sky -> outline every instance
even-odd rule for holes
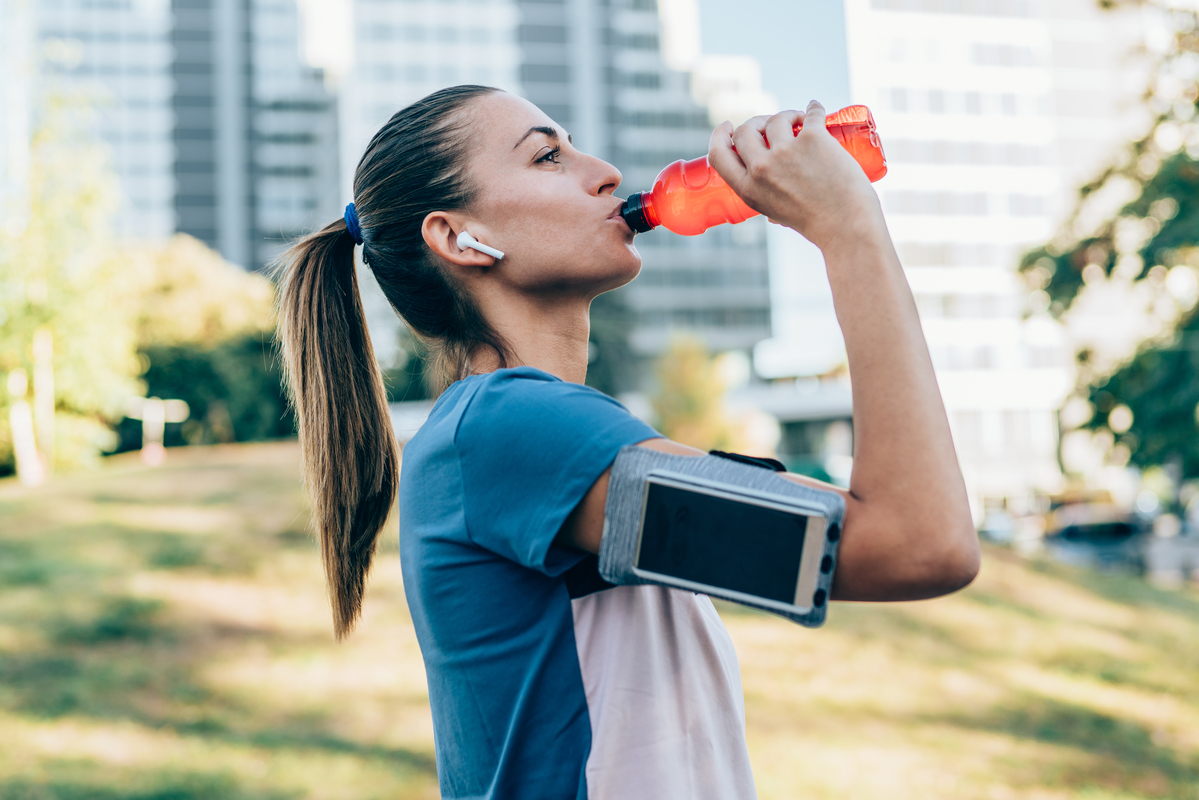
[[[754,55],[762,64],[764,88],[778,99],[782,108],[803,109],[811,99],[818,99],[831,111],[851,104],[846,67],[847,59],[844,14],[841,0],[758,0],[735,2],[731,0],[696,0],[700,14],[702,49],[705,54]]]

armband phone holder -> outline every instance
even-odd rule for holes
[[[804,626],[817,627],[825,621],[845,507],[842,496],[834,492],[801,485],[779,476],[761,460],[728,454],[700,457],[680,456],[631,445],[620,450],[610,472],[603,537],[599,555],[599,572],[605,580],[618,585],[655,584],[698,592],[778,614]]]

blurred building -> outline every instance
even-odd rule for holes
[[[968,486],[977,504],[1004,498],[1018,505],[1034,494],[1059,488],[1057,413],[1073,386],[1072,353],[1061,328],[1033,305],[1014,271],[1024,250],[1049,240],[1074,202],[1077,186],[1098,172],[1126,138],[1125,105],[1141,87],[1126,62],[1137,31],[1127,17],[1102,13],[1091,0],[845,0],[851,90],[855,101],[872,106],[892,168],[878,187],[896,245],[917,301]]]
[[[172,93],[176,230],[191,234],[219,250],[228,261],[256,270],[266,265],[296,236],[339,217],[336,105],[320,71],[301,61],[299,17],[295,0],[171,0]]]
[[[319,72],[301,62],[299,46],[299,21],[294,0],[115,0],[99,3],[88,0],[29,0],[33,21],[27,33],[34,76],[25,104],[35,122],[47,102],[77,102],[92,107],[96,137],[107,145],[122,194],[116,221],[118,235],[160,240],[177,231],[189,233],[219,250],[226,259],[248,268],[262,268],[279,250],[285,240],[337,215],[336,108]],[[6,11],[5,37],[12,36]]]
[[[668,67],[662,52],[662,26],[655,0],[429,0],[399,3],[354,0],[354,63],[342,95],[342,161],[345,187],[371,135],[398,109],[439,87],[459,83],[483,83],[525,95],[572,134],[576,147],[616,164],[624,176],[618,195],[650,188],[659,170],[672,161],[706,154],[711,128],[707,106],[693,97],[690,73]],[[663,350],[675,330],[696,333],[714,350],[749,349],[769,332],[769,297],[763,220],[691,238],[660,230],[637,237],[643,260],[642,277],[611,299],[627,306],[630,313],[629,343],[643,364]],[[377,295],[369,304],[375,343],[384,361],[395,329],[394,316]]]
[[[352,66],[341,84],[340,108],[342,191],[349,202],[354,171],[371,138],[395,112],[437,89],[456,84],[482,84],[520,93],[520,49],[517,43],[518,11],[514,0],[353,0]]]
[[[47,103],[62,102],[92,106],[95,134],[111,152],[111,165],[121,183],[121,203],[115,218],[118,236],[155,239],[168,236],[175,230],[172,47],[171,39],[172,17],[170,6],[162,2],[129,2],[97,3],[84,0],[29,0],[34,16],[32,51],[35,75],[28,100],[35,127]]]

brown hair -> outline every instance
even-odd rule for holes
[[[304,480],[311,503],[331,598],[336,636],[343,639],[360,615],[366,579],[380,531],[395,501],[399,472],[399,449],[392,429],[382,378],[368,333],[354,262],[354,241],[343,218],[298,241],[280,260],[280,341],[291,398],[298,422]],[[467,85],[442,89],[401,110],[373,137],[355,172],[354,197],[363,243],[363,257],[393,308],[425,346],[436,392],[470,372],[470,358],[483,347],[494,351],[502,368],[511,360],[510,349],[426,246],[420,228],[428,212],[468,209],[477,192],[466,175],[469,136],[466,108],[470,102],[497,89]]]

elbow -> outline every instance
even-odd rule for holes
[[[948,551],[942,558],[939,571],[940,581],[938,594],[947,594],[961,590],[973,582],[979,572],[981,564],[981,555],[977,537],[971,527],[971,541],[962,543]]]
[[[981,563],[981,553],[978,537],[968,513],[964,518],[947,521],[938,527],[940,535],[936,537],[936,544],[929,548],[924,563],[923,590],[926,597],[937,597],[958,591],[969,585],[978,575]]]

